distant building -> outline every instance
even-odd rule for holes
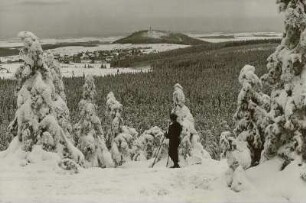
[[[55,60],[59,60],[60,58],[60,54],[56,53],[55,55],[54,53],[54,58]]]
[[[70,63],[70,57],[68,55],[64,55],[63,62],[63,63],[68,64]]]
[[[104,62],[101,63],[101,68],[104,69],[110,69],[111,67],[110,68],[110,63]]]

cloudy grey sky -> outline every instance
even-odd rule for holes
[[[279,13],[274,0],[0,0],[0,38],[8,38],[15,37],[18,31],[27,30],[32,31],[42,37],[75,37],[98,36],[106,36],[116,34],[124,34],[132,32],[136,30],[147,29],[150,25],[155,29],[168,30],[182,32],[192,32],[196,33],[207,32],[215,32],[268,31],[282,31],[282,17]]]

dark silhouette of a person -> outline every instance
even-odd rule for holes
[[[169,139],[169,150],[168,152],[170,157],[174,163],[175,164],[171,167],[169,168],[180,168],[179,164],[177,163],[179,162],[178,155],[178,148],[180,144],[181,138],[180,140],[180,135],[182,130],[182,126],[177,121],[177,115],[173,113],[172,112],[170,116],[171,124],[169,125],[168,132],[165,133],[165,137]]]

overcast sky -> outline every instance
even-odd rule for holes
[[[18,32],[22,30],[27,30],[32,31],[43,38],[48,37],[75,37],[98,36],[105,36],[115,34],[123,34],[143,29],[148,29],[150,25],[155,29],[168,30],[172,31],[201,33],[202,32],[217,32],[268,31],[282,31],[282,15],[279,14],[274,0],[0,0],[0,38],[10,38],[15,37]]]

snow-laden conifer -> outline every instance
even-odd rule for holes
[[[262,76],[262,80],[271,87],[271,98],[272,102],[270,114],[272,121],[265,130],[265,141],[264,148],[261,159],[264,161],[276,156],[282,157],[285,161],[285,165],[296,158],[306,160],[305,132],[306,126],[305,114],[306,100],[306,71],[305,67],[306,27],[305,1],[297,0],[279,1],[280,10],[285,12],[285,29],[283,38],[280,45],[276,49],[274,53],[269,57],[267,67],[268,73]]]
[[[158,155],[158,159],[167,156],[167,151],[168,147],[167,140],[163,139],[164,133],[159,127],[155,126],[145,131],[133,142],[133,160],[137,161],[141,161],[153,158]],[[160,146],[161,145],[162,145],[162,149],[160,151],[157,155],[157,151]]]
[[[133,128],[124,125],[122,116],[123,106],[114,96],[113,92],[111,92],[107,95],[106,108],[106,115],[108,122],[107,138],[110,148],[111,154],[116,166],[122,165],[124,163],[132,160],[132,151],[133,142],[136,138],[138,136],[138,132]]]
[[[60,73],[54,65],[53,59],[50,53],[45,57],[38,38],[32,32],[22,32],[17,35],[22,41],[24,45],[20,52],[23,63],[16,71],[15,76],[18,82],[17,91],[17,109],[14,120],[10,124],[8,129],[15,137],[11,144],[15,147],[9,147],[8,152],[13,153],[12,149],[17,150],[22,150],[26,154],[25,158],[28,162],[32,162],[27,155],[33,156],[33,153],[42,150],[56,153],[60,160],[68,159],[70,163],[76,167],[75,162],[82,164],[84,160],[84,156],[73,144],[69,131],[69,127],[64,127],[69,125],[69,111],[66,105]],[[2,153],[4,157],[10,153]]]
[[[305,1],[299,0],[280,0],[276,2],[279,4],[280,11],[285,13],[285,29],[281,43],[276,49],[274,53],[269,56],[267,60],[267,73],[263,75],[260,80],[256,75],[254,67],[247,65],[240,71],[239,81],[242,86],[241,92],[238,97],[238,107],[234,117],[236,121],[236,127],[234,131],[235,136],[230,138],[221,134],[220,143],[223,149],[223,155],[234,157],[229,159],[229,167],[233,169],[230,183],[236,183],[235,179],[236,175],[233,175],[238,167],[237,164],[243,168],[241,158],[238,154],[244,152],[243,158],[250,157],[252,166],[258,164],[276,157],[283,159],[283,164],[280,170],[282,170],[294,160],[301,162],[306,160],[306,147],[305,136],[306,122],[305,118],[306,96],[306,70],[305,66],[306,30],[306,16],[305,9],[306,5]],[[262,85],[267,85],[270,89],[270,97],[261,92]],[[302,179],[306,172],[301,174]],[[238,187],[230,185],[233,189]],[[240,160],[235,163],[234,159]],[[246,155],[250,152],[250,156]]]
[[[204,159],[210,158],[210,156],[201,143],[199,133],[196,131],[195,126],[194,118],[189,109],[185,104],[185,96],[183,91],[183,87],[178,83],[174,85],[173,100],[173,106],[172,113],[175,113],[177,116],[177,120],[182,126],[181,139],[181,143],[179,148],[179,152],[180,156],[186,160],[191,164],[198,163],[202,163]]]
[[[100,118],[96,115],[97,107],[95,104],[96,89],[93,76],[85,76],[85,83],[83,86],[83,90],[82,99],[79,103],[78,108],[79,106],[80,117],[79,121],[74,127],[76,136],[75,137],[76,142],[78,147],[82,152],[85,156],[85,167],[110,167],[114,166],[113,159],[112,161],[111,155],[106,146],[105,141],[104,134],[101,123]]]

